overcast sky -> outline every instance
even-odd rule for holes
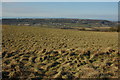
[[[90,19],[103,19],[108,20],[117,21],[118,15],[118,3],[116,2],[3,2],[2,7],[3,10],[2,11],[3,15],[1,16],[6,17],[37,17],[35,18],[40,17],[44,17],[48,18],[48,17],[52,18],[56,17],[57,18],[73,18]]]

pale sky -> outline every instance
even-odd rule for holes
[[[118,3],[116,2],[4,2],[2,5],[2,9],[3,9],[2,11],[3,15],[1,16],[6,17],[26,17],[43,18],[72,18],[89,19],[101,19],[108,20],[117,21],[118,17]]]
[[[119,2],[119,0],[1,0],[4,2]]]

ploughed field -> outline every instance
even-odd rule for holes
[[[2,45],[2,70],[3,78],[18,78],[22,79],[33,78],[45,79],[50,78],[61,78],[65,79],[70,78],[72,79],[77,78],[117,78],[118,76],[118,53],[119,55],[118,48],[118,33],[116,32],[103,32],[85,31],[65,30],[61,29],[49,28],[34,27],[22,26],[3,26],[3,30],[2,36],[3,34]]]

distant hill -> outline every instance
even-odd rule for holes
[[[2,19],[2,24],[5,25],[13,25],[22,26],[20,25],[24,26],[22,25],[27,26],[40,26],[47,27],[60,28],[64,28],[79,27],[110,27],[118,25],[117,24],[117,22],[115,22],[104,20],[99,20],[85,19],[69,19],[59,18],[61,19],[57,18],[59,19],[54,18],[50,18],[46,19],[47,18],[43,19],[26,19],[28,18],[20,19],[14,19],[16,18],[12,19],[9,19],[5,18],[7,19]]]

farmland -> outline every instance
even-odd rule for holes
[[[3,77],[10,78],[16,78],[16,77],[21,79],[34,78],[39,78],[43,79],[50,78],[64,78],[62,79],[73,78],[117,78],[118,76],[118,53],[119,55],[118,48],[118,33],[116,32],[106,32],[86,31],[80,31],[70,30],[51,28],[36,27],[28,26],[12,26],[4,25],[3,28],[2,51]]]

